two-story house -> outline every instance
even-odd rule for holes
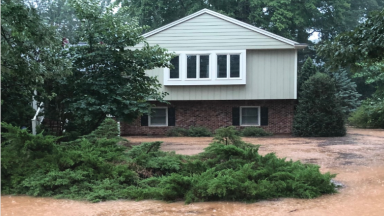
[[[171,61],[175,68],[158,68],[146,72],[150,76],[156,76],[162,85],[161,91],[170,93],[165,99],[171,104],[161,104],[157,102],[150,116],[144,115],[132,123],[121,123],[121,135],[164,135],[169,128],[176,127],[205,126],[213,131],[223,126],[233,125],[240,128],[250,126],[258,126],[274,133],[291,133],[294,111],[294,104],[297,97],[297,50],[305,48],[306,44],[301,44],[221,14],[207,9],[205,9],[147,33],[143,35],[150,45],[158,45],[177,55]],[[143,45],[138,44],[135,48],[139,48]]]

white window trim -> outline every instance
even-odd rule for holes
[[[164,109],[166,110],[166,124],[164,125],[151,125],[151,116],[149,113],[148,118],[148,126],[151,127],[167,127],[168,125],[168,107],[155,107],[151,108],[150,113],[152,112],[152,109]]]
[[[246,85],[246,50],[212,50],[210,51],[179,51],[174,53],[179,56],[179,79],[170,78],[170,69],[165,67],[164,71],[164,80],[163,84],[166,86],[173,86],[196,85]],[[187,78],[187,55],[197,55],[197,78]],[[227,55],[227,78],[217,78],[217,55]],[[240,76],[232,78],[230,76],[230,62],[229,55],[240,55]],[[200,55],[209,55],[209,78],[199,78],[200,63],[199,58]]]
[[[211,57],[212,59],[212,54],[208,53],[202,54],[196,54],[186,53],[185,56],[185,64],[183,65],[185,73],[185,80],[187,81],[204,80],[211,80],[212,72],[211,74],[212,68],[212,64]],[[195,55],[196,57],[196,78],[188,78],[187,75],[187,55]],[[209,61],[208,78],[200,78],[200,56],[203,55],[208,55],[209,57]],[[183,71],[182,69],[181,71]]]
[[[230,79],[232,80],[241,79],[241,74],[242,76],[241,70],[242,70],[241,66],[242,66],[241,62],[242,58],[242,53],[216,53],[216,58],[215,63],[216,71],[215,69],[217,79],[220,80]],[[230,77],[230,55],[240,55],[240,66],[239,77]],[[217,68],[217,55],[226,55],[227,57],[226,62],[227,60],[227,66],[226,77],[220,77],[222,78],[217,77],[218,73]]]
[[[260,117],[261,111],[261,110],[260,106],[240,106],[240,126],[260,126],[261,116]],[[242,124],[242,109],[245,108],[258,108],[258,124],[254,125],[248,125]]]

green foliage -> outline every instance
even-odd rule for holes
[[[34,111],[29,107],[35,90],[39,91],[40,98],[52,98],[55,94],[45,92],[40,86],[48,79],[56,79],[70,74],[70,69],[71,61],[67,59],[61,45],[61,39],[56,33],[53,27],[48,26],[44,22],[38,15],[36,10],[33,6],[25,4],[25,1],[19,0],[1,0],[1,92],[2,120],[17,126],[30,126],[30,120],[34,115]]]
[[[1,166],[2,189],[2,193],[11,194],[25,194],[35,196],[56,196],[68,198],[86,198],[93,201],[104,200],[102,194],[109,192],[108,199],[112,198],[113,193],[106,191],[105,187],[109,187],[118,190],[125,184],[130,184],[134,182],[137,177],[136,173],[127,168],[127,165],[118,163],[123,161],[123,155],[126,148],[116,144],[121,140],[117,137],[97,137],[98,134],[110,134],[117,131],[116,127],[113,131],[106,131],[99,133],[70,142],[60,144],[56,142],[59,137],[38,135],[34,136],[25,130],[21,130],[6,123],[1,124],[8,132],[1,134],[6,138],[6,142],[2,142],[2,162]],[[107,128],[108,120],[100,127]],[[104,187],[104,193],[100,188]],[[107,184],[108,180],[111,184]]]
[[[166,93],[158,91],[161,85],[156,77],[149,77],[144,72],[154,68],[168,67],[172,54],[157,46],[148,46],[141,35],[145,27],[139,27],[136,21],[129,17],[126,12],[127,8],[120,8],[118,13],[114,13],[115,8],[113,4],[107,7],[102,8],[99,1],[93,0],[71,0],[69,4],[73,7],[77,19],[82,20],[77,27],[76,36],[85,42],[81,45],[75,45],[68,48],[69,52],[68,56],[73,62],[72,76],[46,83],[44,87],[48,92],[55,92],[57,96],[55,100],[45,101],[46,116],[54,120],[67,119],[68,123],[62,121],[67,132],[77,130],[83,135],[91,132],[98,127],[108,113],[122,121],[129,122],[142,113],[147,113],[151,105],[148,100],[162,101]],[[139,43],[144,43],[142,49],[125,49],[134,46]]]
[[[201,126],[192,126],[188,129],[187,129],[179,127],[174,127],[169,129],[166,134],[167,136],[176,137],[188,136],[193,137],[207,137],[212,136],[212,134],[208,128]]]
[[[236,145],[241,142],[241,138],[237,135],[238,133],[235,127],[234,126],[230,126],[228,127],[224,127],[220,128],[215,131],[214,141],[227,145],[230,144]]]
[[[371,73],[365,74],[372,79],[382,79],[383,76],[374,77],[372,72],[376,71],[377,72],[382,71],[378,74],[382,74],[384,71],[383,62],[384,58],[382,54],[384,51],[384,42],[381,38],[384,33],[384,9],[379,12],[375,12],[370,14],[365,22],[362,22],[352,31],[345,32],[340,34],[332,41],[326,41],[322,44],[318,46],[318,53],[327,58],[326,65],[334,69],[338,69],[340,67],[351,67],[355,72],[362,73],[367,73],[371,69],[372,69]]]
[[[357,92],[356,87],[357,87],[356,83],[351,80],[346,70],[339,70],[338,72],[330,73],[328,73],[333,80],[334,80],[336,89],[336,95],[335,95],[337,99],[340,103],[345,118],[347,118],[351,112],[355,111],[356,109],[360,104],[359,97],[362,95]]]
[[[178,127],[173,127],[171,128],[166,132],[166,136],[173,137],[179,137],[188,136],[188,130],[184,128]]]
[[[365,100],[361,106],[354,112],[353,112],[348,120],[349,120],[349,124],[357,127],[366,128],[384,128],[384,100],[383,100],[378,97],[377,98],[379,99],[373,100],[374,99],[369,99]]]
[[[278,158],[273,154],[262,156],[258,154],[258,146],[246,143],[234,136],[234,129],[230,127],[217,131],[217,136],[222,135],[232,139],[233,145],[224,145],[215,141],[202,153],[195,156],[184,156],[169,152],[160,151],[161,142],[142,143],[129,149],[121,146],[119,138],[115,136],[116,128],[113,120],[108,119],[94,132],[75,141],[60,144],[56,142],[59,137],[38,135],[34,136],[9,124],[3,123],[8,132],[3,134],[7,141],[2,143],[1,186],[2,194],[25,194],[33,196],[53,196],[59,198],[84,199],[95,202],[104,200],[127,199],[157,199],[171,201],[183,199],[187,203],[201,201],[228,200],[241,201],[255,201],[263,199],[282,197],[313,198],[325,194],[335,192],[335,185],[329,181],[336,176],[329,173],[321,174],[317,165],[299,163]]]
[[[336,90],[334,82],[327,74],[317,73],[304,83],[302,87],[302,95],[299,101],[294,118],[293,129],[293,134],[297,136],[344,136],[346,132],[344,116],[341,106],[335,95],[336,94]]]
[[[301,93],[301,87],[305,81],[306,81],[312,76],[317,73],[318,70],[316,66],[313,62],[313,61],[309,56],[299,71],[298,76],[298,82],[297,86],[299,91],[298,94],[299,96]]]
[[[266,132],[263,128],[255,127],[248,127],[244,128],[241,132],[241,135],[245,137],[254,137],[271,136],[272,134],[273,133]]]
[[[208,137],[212,136],[212,135],[211,131],[207,128],[203,126],[191,126],[188,130],[188,136],[193,137]]]
[[[371,99],[367,99],[359,109],[353,114],[349,120],[351,124],[361,127],[383,127],[384,112],[382,112],[383,105],[382,101],[384,93],[384,58],[382,54],[384,51],[384,40],[382,40],[382,36],[384,33],[384,10],[382,9],[381,11],[372,13],[368,16],[366,21],[361,23],[352,31],[343,33],[336,37],[334,41],[326,42],[318,47],[319,54],[328,59],[326,65],[330,68],[336,69],[342,67],[351,69],[355,77],[365,79],[366,84],[374,84],[377,88],[376,93],[373,94]]]

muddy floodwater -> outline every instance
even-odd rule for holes
[[[242,216],[253,215],[303,215],[307,216],[326,215],[349,216],[384,216],[384,130],[362,129],[348,128],[348,136],[336,138],[299,138],[287,136],[276,136],[265,138],[243,138],[248,142],[261,145],[259,153],[263,154],[274,152],[280,157],[286,157],[287,159],[300,160],[305,163],[312,163],[320,165],[322,172],[338,173],[335,179],[345,185],[337,194],[325,195],[315,199],[303,199],[283,198],[247,204],[238,202],[205,202],[186,205],[182,202],[167,203],[160,201],[147,200],[138,202],[125,200],[91,203],[83,201],[59,200],[48,198],[36,198],[24,196],[1,196],[1,215],[15,215],[42,216],[47,215],[71,216],[96,215],[100,216],[135,215],[207,215],[211,216],[230,215],[238,215]],[[174,151],[181,154],[196,154],[200,152],[211,142],[212,138],[177,138],[145,137],[127,137],[133,144],[158,140],[164,141],[162,149],[166,151]]]

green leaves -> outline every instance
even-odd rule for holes
[[[335,186],[329,182],[336,175],[321,174],[318,166],[277,158],[275,154],[258,155],[258,146],[245,143],[237,146],[213,143],[201,154],[194,156],[188,156],[178,155],[173,152],[164,152],[160,150],[161,142],[144,143],[128,149],[121,146],[121,140],[114,135],[116,128],[111,127],[113,120],[109,119],[102,124],[96,131],[75,141],[58,144],[53,141],[51,136],[34,136],[23,130],[4,124],[9,131],[5,135],[7,142],[2,144],[2,193],[26,194],[34,196],[53,196],[61,198],[86,199],[95,202],[106,200],[123,199],[157,199],[171,201],[184,199],[186,203],[201,201],[221,200],[250,201],[279,197],[289,197],[312,198],[325,193],[335,193]],[[45,148],[32,147],[28,144],[32,141],[41,143]],[[28,146],[28,153],[19,151],[23,146]],[[47,146],[54,150],[46,151]]]
[[[78,130],[82,134],[88,134],[98,126],[108,113],[121,120],[129,122],[135,119],[142,113],[147,113],[151,105],[147,100],[155,100],[163,102],[164,92],[158,92],[161,85],[156,77],[148,77],[144,71],[168,66],[171,55],[164,49],[157,46],[152,47],[145,44],[142,49],[134,49],[131,47],[139,43],[146,43],[141,35],[143,28],[138,26],[135,20],[132,19],[122,10],[114,14],[113,5],[103,8],[99,7],[100,2],[92,0],[70,0],[71,5],[75,8],[77,17],[84,22],[79,23],[77,34],[85,42],[81,45],[75,45],[69,48],[69,56],[73,64],[73,75],[59,80],[53,80],[44,87],[49,91],[57,93],[56,100],[46,101],[46,113],[52,119],[67,119],[69,123],[63,123],[63,127],[69,132]]]
[[[339,101],[336,95],[336,90],[334,81],[327,74],[317,73],[304,82],[301,88],[302,92],[299,101],[294,118],[293,131],[294,135],[299,136],[344,136],[346,133],[344,113],[343,112]]]

